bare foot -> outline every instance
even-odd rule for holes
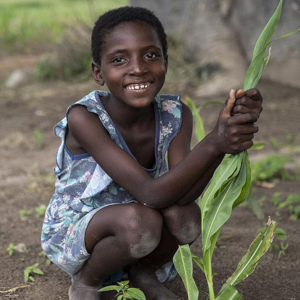
[[[151,274],[147,274],[142,272],[134,273],[136,272],[130,272],[130,280],[133,286],[138,287],[143,291],[145,295],[147,300],[184,300],[174,294],[160,283],[155,274],[155,273]]]
[[[87,286],[83,284],[79,283],[75,284],[74,283],[70,286],[69,291],[69,300],[100,300],[100,292],[98,292],[99,288]]]

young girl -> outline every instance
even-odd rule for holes
[[[202,192],[226,153],[238,153],[251,147],[254,134],[259,130],[255,124],[262,109],[262,97],[257,89],[232,91],[222,109],[214,129],[191,151],[190,146],[192,131],[192,116],[190,111],[177,95],[158,95],[164,83],[168,64],[166,35],[160,22],[149,10],[136,7],[123,7],[107,12],[98,19],[92,32],[92,72],[95,80],[101,86],[106,85],[109,91],[94,91],[69,107],[65,118],[55,126],[55,133],[62,140],[57,153],[57,164],[55,171],[57,178],[56,189],[48,207],[43,227],[42,244],[44,250],[52,261],[72,276],[72,284],[69,290],[69,297],[73,300],[91,300],[100,299],[99,289],[104,282],[120,280],[126,272],[133,286],[141,288],[148,299],[170,300],[179,298],[160,284],[174,277],[176,273],[172,262],[172,258],[179,244],[192,244],[200,234],[200,210],[195,201]]]

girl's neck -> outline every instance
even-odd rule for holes
[[[119,127],[124,128],[139,127],[146,124],[154,119],[154,111],[153,104],[145,107],[139,108],[135,108],[115,100],[111,99],[108,97],[101,97],[101,101],[105,109],[115,124]]]

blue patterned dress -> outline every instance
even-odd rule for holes
[[[101,97],[109,95],[104,91],[94,91],[70,106],[67,110],[65,118],[54,127],[55,134],[61,138],[61,143],[57,151],[55,173],[57,178],[55,186],[55,192],[48,206],[45,216],[41,237],[43,250],[52,261],[71,276],[78,272],[90,255],[85,248],[85,230],[92,217],[101,209],[110,205],[129,203],[138,203],[128,192],[112,180],[89,153],[74,155],[67,148],[65,143],[68,124],[67,119],[68,113],[74,105],[84,105],[88,111],[97,115],[113,141],[135,159],[115,125],[101,103]],[[170,143],[180,130],[182,118],[182,108],[179,95],[157,95],[153,101],[155,117],[155,164],[152,169],[144,169],[155,179],[169,170],[165,158]],[[176,275],[172,262],[168,263],[155,273],[161,282],[168,280]],[[109,279],[116,281],[121,280],[119,276],[113,276]],[[121,271],[114,275],[122,275]]]

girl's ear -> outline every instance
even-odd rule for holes
[[[101,86],[103,86],[105,83],[103,78],[102,75],[101,69],[99,65],[94,62],[93,61],[91,65],[92,69],[92,72],[95,82]]]

